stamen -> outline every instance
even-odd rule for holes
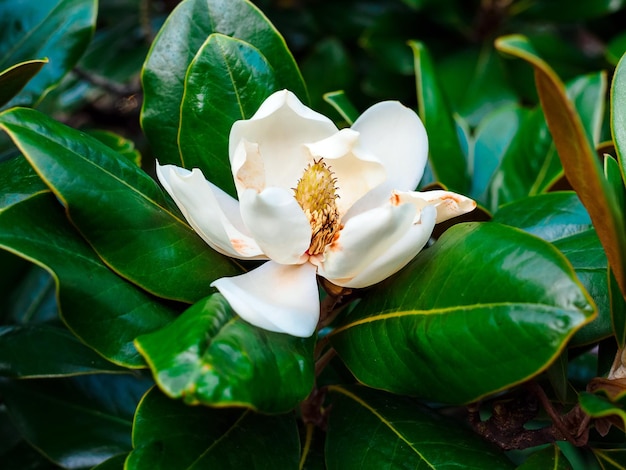
[[[327,245],[332,242],[339,227],[339,215],[335,201],[337,197],[336,179],[328,166],[321,159],[308,165],[294,190],[294,194],[297,201],[302,208],[310,223],[312,231],[311,243],[308,251],[308,255],[316,255],[322,253]]]

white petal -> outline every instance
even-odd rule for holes
[[[242,259],[266,259],[258,244],[250,236],[241,219],[238,202],[220,189],[206,180],[200,169],[189,170],[171,165],[162,166],[157,163],[156,173],[160,182],[174,200],[189,223],[202,239],[215,250],[225,255]]]
[[[243,220],[254,239],[269,258],[281,264],[294,264],[303,262],[303,257],[310,244],[312,233],[309,221],[290,190],[279,188],[268,188],[259,193],[252,189],[248,189],[241,194],[240,207]]]
[[[390,188],[404,190],[413,190],[419,183],[426,165],[428,154],[428,138],[423,124],[415,112],[396,101],[386,101],[374,105],[368,109],[357,119],[352,128],[361,134],[359,145],[364,151],[373,155],[382,163],[387,171],[387,178]]]
[[[414,206],[407,204],[396,206],[389,203],[383,206],[363,213],[350,219],[341,231],[339,238],[328,247],[324,254],[324,259],[318,268],[318,274],[340,286],[360,288],[379,282],[403,267],[421,250],[428,240],[434,227],[435,211],[432,209],[424,210],[420,218]]]
[[[439,190],[419,192],[408,192],[394,191],[392,198],[392,203],[397,204],[412,203],[419,211],[428,206],[432,206],[436,208],[437,212],[436,224],[460,215],[470,212],[476,207],[475,201],[462,195],[447,191]]]
[[[242,158],[236,158],[236,152],[242,141],[258,144],[258,150],[262,159],[266,186],[294,188],[310,160],[309,154],[303,144],[321,140],[337,132],[337,128],[331,120],[303,105],[293,93],[285,90],[270,95],[251,119],[238,121],[233,124],[229,138],[229,152],[233,174],[236,181]]]
[[[306,145],[314,160],[324,159],[329,166],[337,180],[337,193],[339,197],[336,201],[340,215],[344,215],[353,203],[384,181],[387,173],[381,163],[373,156],[354,148],[359,138],[359,133],[351,129],[343,129],[333,135],[321,141]]]
[[[320,308],[315,266],[309,263],[288,266],[269,261],[261,266],[240,276],[218,279],[212,283],[225,297],[240,317],[252,324],[270,331],[285,333],[300,337],[309,337],[314,333],[319,319]]]

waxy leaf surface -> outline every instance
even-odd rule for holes
[[[183,166],[187,168],[198,167],[204,169],[206,178],[234,196],[236,194],[228,154],[228,145],[230,129],[234,121],[250,118],[270,93],[278,87],[273,68],[259,51],[248,43],[219,34],[212,34],[200,49],[189,67],[185,81],[184,94],[181,106],[180,127],[178,139]]]
[[[306,397],[313,387],[314,373],[313,355],[314,337],[303,339],[284,334],[271,332],[255,327],[239,318],[220,294],[215,294],[196,303],[168,326],[158,331],[138,338],[135,343],[150,365],[157,383],[165,393],[172,397],[179,398],[190,404],[205,404],[215,406],[244,406],[265,412],[276,413],[290,410]]]
[[[441,402],[466,403],[524,381],[545,369],[560,353],[576,330],[594,318],[594,306],[565,258],[550,244],[516,229],[493,223],[469,223],[456,225],[444,233],[435,245],[423,252],[399,274],[369,291],[364,299],[342,320],[331,334],[331,342],[347,366],[362,383],[373,387]]]
[[[271,416],[256,414],[246,409],[226,408],[222,409],[186,406],[182,402],[170,399],[154,388],[144,396],[136,413],[133,428],[133,450],[127,459],[126,470],[199,470],[209,468],[241,469],[246,468],[297,468],[299,456],[299,444],[297,428],[293,414]]]
[[[236,274],[240,272],[230,260],[209,248],[171,207],[163,192],[154,181],[125,156],[121,155],[92,137],[63,125],[34,110],[18,108],[0,114],[0,126],[4,128],[39,174],[66,207],[70,218],[101,258],[116,272],[155,295],[191,303],[209,293],[209,284],[219,277]]]
[[[118,276],[105,266],[89,246],[71,226],[65,217],[61,208],[50,193],[41,193],[0,212],[0,246],[36,263],[50,271],[57,283],[60,314],[73,333],[101,354],[113,362],[129,367],[142,367],[145,363],[132,344],[135,337],[162,327],[173,318],[174,312],[157,302],[146,293]]]
[[[41,70],[42,66],[48,62],[47,60],[30,60],[12,66],[0,73],[0,109],[23,89],[26,84]]]
[[[404,397],[400,397],[362,387],[345,387],[332,386],[330,390],[332,403],[326,445],[326,462],[329,470],[344,470],[368,468],[428,468],[434,470],[457,467],[467,469],[510,469],[514,468],[504,454],[491,447],[477,435],[462,427],[456,421],[448,420]]]
[[[248,0],[185,0],[171,13],[156,38],[145,62],[142,77],[144,92],[144,102],[142,110],[142,126],[161,163],[182,164],[178,143],[181,113],[187,71],[197,53],[211,34],[218,33],[244,41],[260,51],[274,70],[279,82],[277,87],[290,89],[302,100],[306,102],[306,90],[297,66],[282,37],[265,16]],[[233,125],[232,116],[222,116],[223,122],[219,123],[219,127]],[[223,78],[217,83],[206,83],[207,88],[215,86],[214,92],[219,94],[219,89],[223,84]],[[201,167],[210,174],[211,164]],[[246,64],[253,68],[254,64]],[[266,90],[270,93],[275,90]]]

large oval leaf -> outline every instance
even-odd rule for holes
[[[146,365],[132,344],[135,337],[162,327],[174,318],[173,311],[157,302],[146,293],[118,276],[108,269],[68,222],[59,206],[50,193],[42,193],[14,205],[0,213],[0,246],[40,265],[52,273],[57,283],[60,313],[65,322],[76,335],[101,354],[113,362],[129,367],[140,367]]]
[[[265,412],[282,412],[290,410],[306,397],[313,387],[314,375],[313,352],[314,338],[299,338],[284,334],[271,332],[255,327],[236,316],[227,301],[219,294],[214,294],[192,306],[167,327],[153,333],[137,338],[136,344],[150,365],[157,383],[165,393],[172,397],[181,397],[188,403],[195,404],[200,403],[215,406],[245,406]]]
[[[256,468],[279,469],[297,468],[299,456],[299,440],[293,415],[265,416],[241,409],[216,409],[192,407],[166,397],[157,389],[151,389],[142,400],[136,414],[133,429],[133,450],[127,460],[125,468],[129,470],[198,470],[211,468],[230,469]]]
[[[347,366],[361,382],[373,387],[442,402],[466,403],[528,379],[548,367],[577,329],[595,317],[594,307],[565,258],[550,244],[516,229],[493,223],[457,224],[446,232],[436,244],[422,253],[397,276],[372,289],[331,335],[331,341]]]
[[[510,469],[515,468],[502,452],[490,446],[478,436],[452,420],[446,419],[404,397],[395,396],[364,388],[331,386],[332,402],[326,444],[326,462],[329,470],[343,470],[369,468],[426,468],[434,470],[456,467],[466,469]]]
[[[232,195],[236,195],[228,153],[228,142],[230,129],[235,120],[250,118],[269,94],[278,87],[272,66],[259,51],[248,43],[219,34],[212,34],[201,48],[189,67],[186,78],[180,116],[179,145],[183,166],[189,168],[196,167],[203,168],[208,179]]]
[[[129,375],[97,375],[51,380],[16,380],[0,379],[0,390],[13,422],[22,436],[54,462],[66,469],[81,469],[93,466],[113,456],[130,450],[133,413],[141,396],[150,385],[148,380]]]
[[[180,109],[183,98],[185,77],[188,67],[209,35],[219,33],[245,41],[260,51],[274,69],[279,82],[278,86],[292,90],[302,100],[306,100],[306,90],[297,66],[282,37],[265,16],[248,0],[184,0],[171,14],[157,36],[147,57],[142,76],[144,91],[144,102],[142,110],[142,126],[161,162],[182,165],[177,140],[180,123]],[[210,166],[202,169],[210,173]]]
[[[516,35],[499,38],[495,44],[499,50],[523,59],[530,63],[534,68],[536,85],[548,125],[568,180],[576,192],[589,213],[607,255],[609,262],[622,293],[626,296],[626,222],[613,193],[603,174],[602,168],[589,139],[589,133],[582,124],[580,116],[576,112],[573,104],[568,98],[563,84],[555,73],[539,56],[525,37]]]
[[[163,192],[151,178],[126,157],[93,138],[59,123],[35,110],[16,108],[0,114],[0,123],[46,183],[66,206],[70,218],[102,259],[118,273],[150,292],[161,297],[190,302],[190,303],[210,293],[210,283],[219,277],[236,274],[240,272],[230,260],[209,248],[170,206]]]
[[[42,0],[32,1],[0,1],[0,70],[28,60],[48,58],[49,62],[46,67],[31,80],[16,97],[9,102],[8,106],[25,105],[32,105],[38,102],[76,63],[87,48],[94,30],[96,21],[97,4],[96,0]]]

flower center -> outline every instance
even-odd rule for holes
[[[308,254],[313,256],[322,253],[325,247],[333,241],[335,234],[339,228],[339,215],[335,201],[337,197],[335,184],[336,180],[328,166],[321,159],[309,164],[294,190],[296,199],[306,215],[310,223],[312,231],[312,236]]]

